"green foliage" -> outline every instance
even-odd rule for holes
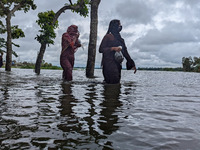
[[[18,57],[18,54],[14,51],[12,51],[12,54],[16,57]]]
[[[197,64],[194,68],[195,73],[196,72],[200,72],[200,64]]]
[[[194,67],[196,65],[199,65],[200,63],[200,57],[198,58],[199,57],[194,57],[193,60],[194,60],[193,63]]]
[[[76,12],[77,13],[81,16],[87,17],[88,15],[88,11],[89,13],[87,5],[90,4],[90,0],[84,0],[84,2],[82,5],[81,2],[81,0],[77,0],[77,3],[73,4],[73,6],[75,6],[80,5],[81,3],[81,7],[79,9],[73,10],[72,11],[72,12]]]
[[[6,47],[6,42],[4,38],[0,38],[0,52],[5,52],[4,49],[6,49],[7,45]],[[5,33],[6,31],[5,27],[2,22],[1,20],[0,23],[0,35]]]
[[[18,27],[19,26],[12,26],[11,33],[12,39],[17,39],[21,37],[25,37],[24,33],[21,28],[20,30]]]
[[[29,11],[30,9],[34,10],[38,7],[34,4],[34,0],[16,0],[20,2],[21,2],[22,6],[21,9],[24,10],[25,13]]]
[[[3,52],[3,49],[1,48],[6,48],[6,42],[4,38],[0,38],[0,52]],[[5,27],[2,22],[1,20],[0,23],[0,34],[4,34],[6,31]]]
[[[55,29],[58,27],[58,22],[57,20],[54,24],[55,15],[54,11],[50,10],[52,11],[43,12],[39,13],[38,16],[38,20],[36,21],[39,26],[40,26],[41,30],[39,30],[40,34],[41,35],[37,35],[35,39],[40,43],[43,44],[48,44],[49,47],[49,44],[54,44],[53,38],[54,39],[56,38],[56,34],[54,30]],[[81,0],[77,0],[77,3],[73,4],[67,4],[65,5],[75,6],[81,6],[76,8],[78,9],[74,9],[76,10],[71,9],[72,11],[77,13],[81,15],[82,16],[86,17],[88,14],[88,10],[87,5],[89,4],[90,0],[84,0],[84,3],[81,3]]]
[[[34,0],[0,0],[0,14],[1,18],[5,18],[9,16],[14,16],[15,11],[19,11],[22,10],[26,13],[29,9],[35,10],[37,6],[34,4]],[[25,37],[24,32],[16,26],[12,26],[11,29],[11,35],[12,39],[17,39],[21,37]],[[0,51],[3,52],[7,52],[3,49],[7,49],[6,40],[4,38],[0,38]],[[1,20],[0,21],[0,34],[3,34],[7,32],[6,28]],[[18,57],[17,53],[15,51],[11,50],[13,55],[16,57]],[[19,47],[19,45],[12,42],[13,45],[17,47]]]
[[[17,10],[15,11],[18,11],[23,10],[25,13],[29,11],[30,9],[34,10],[38,7],[34,4],[34,0],[1,0],[0,3],[2,7],[3,5],[3,9],[1,6],[0,9],[0,16],[4,17],[8,15],[8,13],[10,13],[12,9],[11,7],[14,7],[19,6]],[[13,13],[12,15],[14,15]]]
[[[0,19],[0,34],[2,34],[6,33],[6,29],[2,21]]]
[[[34,69],[35,65],[36,64],[28,62],[24,61],[26,62],[16,63],[16,67],[18,67],[24,69]],[[61,70],[61,67],[55,66],[54,66],[50,63],[48,63],[44,61],[42,62],[44,62],[41,67],[43,69],[48,69]]]
[[[2,48],[6,48],[6,42],[4,38],[0,38],[0,50],[2,50]]]
[[[186,58],[188,57],[183,57],[182,60],[183,70],[188,72],[192,71],[196,72],[200,72],[200,57],[198,58],[199,57],[195,57],[192,59],[191,55],[190,57]]]
[[[11,28],[11,33],[12,39],[17,39],[21,37],[25,37],[24,33],[20,28],[19,30],[18,26],[14,26],[12,27]],[[5,51],[7,47],[6,42],[7,41],[3,38],[0,38],[0,52],[6,53],[6,51]],[[6,31],[5,27],[1,21],[0,23],[0,34],[4,34]],[[12,54],[16,57],[18,57],[17,53],[14,51],[12,51]],[[12,42],[12,44],[16,47],[20,47],[19,45]]]
[[[188,57],[183,57],[182,60],[183,70],[186,71],[192,71],[192,67],[193,63],[192,57],[186,58]]]
[[[36,21],[39,26],[40,26],[41,30],[38,31],[42,34],[39,35],[38,34],[36,38],[35,38],[39,43],[54,44],[53,38],[54,40],[56,36],[56,34],[54,30],[55,29],[58,27],[58,22],[57,20],[55,24],[53,24],[53,20],[55,16],[55,13],[51,10],[52,11],[43,12],[39,13],[38,16],[39,19]]]

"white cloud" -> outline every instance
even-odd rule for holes
[[[101,1],[99,8],[98,36],[96,58],[96,66],[99,67],[101,62],[101,55],[98,51],[100,43],[108,28],[110,20],[115,19],[120,19],[123,26],[123,29],[121,33],[123,38],[124,38],[131,57],[135,60],[137,67],[157,67],[155,66],[164,67],[168,67],[181,66],[182,57],[195,56],[199,57],[200,29],[199,22],[200,24],[200,15],[199,11],[200,7],[200,0],[130,0],[122,1],[110,0],[108,1]],[[12,20],[12,25],[18,25],[25,33],[26,37],[14,41],[15,43],[20,44],[20,48],[15,49],[20,56],[18,59],[21,61],[35,61],[40,47],[40,44],[34,39],[38,33],[39,28],[35,21],[37,20],[37,13],[53,9],[55,11],[59,10],[68,1],[64,0],[55,1],[43,0],[42,1],[34,0],[37,6],[36,10],[25,13],[21,12],[17,12],[15,16]],[[87,60],[87,52],[88,48],[87,45],[89,41],[90,21],[90,17],[81,17],[77,14],[68,10],[59,17],[59,27],[56,31],[57,36],[55,40],[55,44],[47,47],[44,57],[45,61],[59,66],[59,60],[61,48],[61,37],[69,25],[74,24],[78,25],[80,32],[80,38],[83,43],[86,43],[85,50],[79,49],[75,55],[75,66],[86,66]],[[74,3],[77,0],[73,0]]]

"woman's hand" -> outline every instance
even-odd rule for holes
[[[137,71],[137,70],[135,66],[132,68],[134,71],[134,75]]]
[[[111,50],[114,51],[118,52],[122,50],[122,47],[120,46],[116,47],[111,47]]]

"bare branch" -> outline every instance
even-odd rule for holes
[[[71,6],[72,5],[73,5],[72,1],[70,0],[69,1]]]
[[[72,6],[70,5],[66,5],[68,6],[64,6],[56,12],[55,16],[53,20],[53,23],[52,24],[54,25],[58,18],[61,14],[62,13],[66,10],[68,9],[72,9]]]
[[[2,8],[4,8],[4,6],[2,2],[0,2],[1,9]]]
[[[54,23],[56,22],[58,18],[61,14],[62,13],[66,10],[68,9],[75,10],[80,9],[82,5],[83,3],[84,5],[84,0],[80,0],[82,1],[78,4],[80,5],[73,6],[69,5],[64,6],[59,10],[56,12],[54,19],[52,24],[56,24]]]
[[[13,6],[15,7],[11,10],[11,14],[14,15],[15,11],[16,11],[22,6],[21,2],[20,4]]]

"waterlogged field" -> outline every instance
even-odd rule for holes
[[[33,150],[42,149],[89,149],[142,150],[199,150],[200,146],[200,80],[200,74],[196,73],[172,72],[138,71],[136,75],[131,71],[122,70],[122,80],[120,85],[107,85],[102,83],[103,79],[101,70],[95,70],[96,79],[86,79],[84,70],[74,70],[74,80],[69,83],[61,81],[62,70],[42,70],[40,76],[34,75],[33,70],[19,69],[13,69],[12,72],[6,72],[0,68],[0,149],[29,149]]]

